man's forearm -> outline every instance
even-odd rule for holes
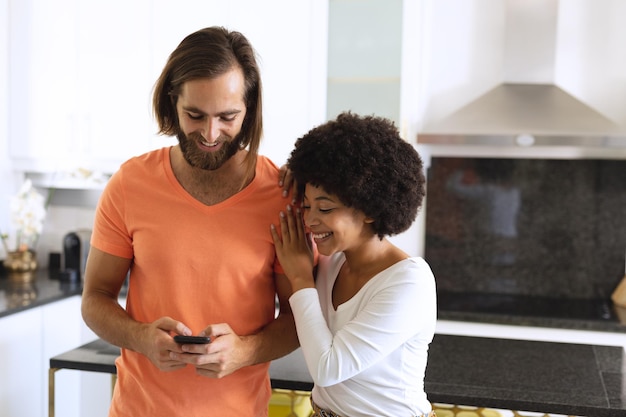
[[[83,318],[88,327],[101,338],[117,346],[133,350],[139,349],[132,343],[138,339],[129,335],[137,334],[131,329],[134,328],[138,331],[141,325],[130,317],[124,308],[115,300],[102,294],[83,294],[81,309]]]
[[[248,346],[251,360],[250,365],[253,365],[270,361],[282,357],[295,350],[299,345],[293,315],[290,310],[288,313],[282,313],[273,321],[264,328],[261,332],[247,337]]]

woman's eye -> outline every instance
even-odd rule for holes
[[[328,213],[332,211],[334,209],[330,208],[321,208],[318,210],[322,213]]]
[[[235,120],[236,119],[236,115],[232,115],[234,116],[225,116],[221,117],[222,120],[227,122],[231,122]]]

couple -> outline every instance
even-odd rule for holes
[[[122,348],[109,416],[266,416],[271,392],[268,374],[269,362],[301,346],[315,384],[312,396],[317,415],[364,416],[426,415],[432,410],[422,387],[428,347],[435,331],[435,282],[429,267],[421,258],[411,258],[385,238],[408,229],[416,216],[424,195],[423,163],[414,148],[401,139],[391,121],[346,113],[299,138],[286,166],[295,180],[299,203],[292,208],[277,189],[281,171],[258,152],[262,129],[261,80],[253,48],[242,34],[213,26],[188,35],[172,53],[155,87],[153,106],[161,134],[177,136],[180,145],[156,150],[127,161],[109,181],[97,207],[83,292],[82,313],[87,324],[102,338]],[[176,344],[174,335],[199,335],[211,337],[210,344]],[[126,309],[118,303],[118,294],[130,270]],[[316,266],[313,261],[311,235],[320,254]],[[278,298],[279,314],[274,314]]]

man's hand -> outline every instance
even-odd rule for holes
[[[183,368],[187,365],[187,363],[176,359],[171,356],[171,352],[182,352],[180,346],[174,342],[171,334],[191,335],[191,330],[182,323],[166,316],[151,323],[144,326],[142,333],[138,335],[141,342],[141,349],[139,352],[143,354],[159,369],[167,372]]]
[[[200,375],[212,378],[221,378],[231,374],[239,369],[252,363],[245,337],[241,337],[236,334],[228,324],[223,323],[208,326],[200,335],[211,337],[211,342],[207,344],[189,344],[181,345],[182,352],[171,351],[169,355],[172,361],[190,364],[196,367],[196,372]]]

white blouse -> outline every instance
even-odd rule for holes
[[[436,320],[436,285],[431,269],[422,258],[416,257],[398,262],[370,279],[356,295],[335,309],[332,304],[332,290],[339,271],[346,259],[342,252],[328,257],[320,256],[315,289],[309,288],[298,291],[289,298],[294,315],[299,339],[309,371],[315,383],[312,395],[316,404],[343,416],[406,416],[426,414],[432,409],[425,393],[423,383],[427,360],[428,346],[434,335]]]

